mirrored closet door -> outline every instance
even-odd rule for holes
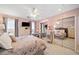
[[[76,16],[78,17],[74,17],[76,18],[76,23],[75,21],[76,25],[76,49],[75,49],[78,54],[79,54],[79,16]]]
[[[59,45],[73,50],[75,49],[75,17],[74,16],[72,17],[64,18],[57,21],[55,25],[54,26],[54,42]]]

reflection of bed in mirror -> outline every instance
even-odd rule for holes
[[[54,34],[55,38],[58,38],[63,39],[67,37],[68,37],[68,29],[66,28],[55,28]]]

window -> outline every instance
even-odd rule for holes
[[[9,35],[15,35],[15,20],[10,18],[8,18],[7,21],[6,25],[7,23],[6,29],[7,27],[7,33],[9,33]]]
[[[32,30],[32,34],[36,33],[35,32],[35,22],[31,22]]]

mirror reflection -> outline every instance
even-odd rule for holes
[[[56,22],[54,26],[54,40],[55,44],[57,44],[64,47],[69,48],[73,50],[75,49],[75,18],[73,17],[69,17],[67,18],[61,19]]]

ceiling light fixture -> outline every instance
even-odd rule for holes
[[[59,7],[58,11],[62,11],[61,7],[60,9]]]
[[[33,12],[36,13],[38,12],[38,9],[37,8],[33,8]]]
[[[31,14],[31,16],[34,20],[39,19],[39,15],[38,10],[37,8],[33,8]]]

